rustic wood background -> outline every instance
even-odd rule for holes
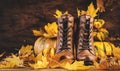
[[[0,52],[4,51],[5,50],[10,52],[17,51],[22,45],[31,44],[33,45],[35,41],[38,38],[33,36],[32,31],[34,29],[38,29],[41,27],[42,27],[49,22],[56,21],[56,20],[52,14],[54,14],[55,10],[58,9],[62,11],[64,11],[68,10],[72,15],[76,17],[77,16],[76,9],[78,8],[82,10],[82,9],[86,10],[88,5],[93,1],[95,5],[95,0],[0,0]],[[106,11],[100,14],[100,18],[106,19],[105,20],[107,24],[105,26],[110,32],[110,36],[117,37],[119,37],[120,33],[119,34],[120,26],[120,0],[112,0],[114,1],[110,4],[105,6]],[[103,2],[106,3],[106,2],[107,1]]]

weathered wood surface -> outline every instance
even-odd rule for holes
[[[66,70],[66,69],[0,69],[0,71],[69,71],[69,70]],[[95,69],[91,69],[91,70],[78,70],[78,71],[120,71],[120,70],[99,70],[97,69],[95,70]],[[71,71],[71,70],[70,71]]]
[[[67,71],[69,70],[61,69],[0,69],[0,71]]]
[[[78,8],[82,10],[83,9],[85,10],[92,0],[57,0],[0,0],[0,52],[1,52],[5,50],[11,51],[15,51],[21,47],[21,45],[31,44],[33,45],[37,37],[34,37],[32,33],[32,29],[39,29],[39,28],[44,26],[48,22],[56,21],[56,20],[52,14],[54,14],[55,10],[58,9],[64,11],[68,10],[73,16],[77,17],[77,14],[76,9]],[[106,8],[106,12],[102,13],[100,17],[105,19],[106,22],[110,24],[106,24],[106,26],[112,36],[116,36],[116,35],[120,34],[119,32],[120,28],[119,23],[120,25],[120,0],[113,0],[113,2],[111,5],[104,7]]]

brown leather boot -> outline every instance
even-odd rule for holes
[[[61,58],[73,59],[73,35],[74,21],[74,17],[72,15],[68,14],[63,14],[58,20],[58,32],[57,41],[56,54],[60,53],[64,55],[61,56]],[[65,53],[67,54],[64,54]]]
[[[77,51],[77,60],[84,60],[85,65],[92,65],[93,64],[93,60],[95,60],[95,56],[93,42],[93,34],[92,36],[93,30],[93,18],[92,18],[88,15],[82,15],[82,17],[81,15],[79,19],[78,30],[78,36]]]

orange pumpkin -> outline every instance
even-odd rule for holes
[[[41,37],[37,39],[34,44],[34,50],[36,54],[37,54],[43,51],[44,48],[56,48],[56,40],[58,39],[54,38],[51,38],[51,39],[43,37]]]

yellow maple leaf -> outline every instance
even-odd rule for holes
[[[44,31],[41,29],[39,30],[32,30],[35,37],[36,36],[43,36]]]
[[[50,48],[45,48],[43,51],[43,55],[45,56],[49,56],[48,55]]]
[[[118,64],[120,65],[120,60],[118,60]]]
[[[54,15],[56,18],[60,18],[62,14],[62,12],[61,11],[57,9]]]
[[[2,62],[0,63],[0,67],[1,69],[8,68],[14,68],[15,66],[16,65],[10,62]]]
[[[36,55],[32,54],[27,57],[29,58],[26,58],[28,62],[29,61],[34,61],[35,57],[35,56]]]
[[[50,51],[49,55],[50,53],[50,57],[53,57],[55,54],[55,48],[51,48]]]
[[[77,8],[77,12],[78,18],[81,14],[81,11]]]
[[[29,64],[30,66],[31,67],[35,69],[43,68],[47,68],[49,63],[47,59],[47,57],[43,56],[42,56],[40,61],[39,59],[36,63],[32,64],[31,63]]]
[[[75,61],[75,62],[71,64],[72,63],[66,62],[61,64],[61,67],[69,70],[87,70],[94,67],[95,66],[86,66],[84,65],[84,61]]]
[[[4,53],[0,54],[0,59],[5,53],[7,52],[2,52]]]
[[[24,55],[26,57],[30,55],[33,51],[32,50],[33,46],[32,45],[28,45],[26,46],[22,46],[20,50],[19,49],[19,54],[20,56]]]
[[[43,57],[42,53],[39,53],[34,59],[35,62],[42,60],[42,55]]]
[[[34,59],[35,63],[33,64],[29,63],[30,67],[34,68],[35,69],[43,68],[47,68],[49,63],[48,58],[49,53],[50,49],[51,48],[46,48],[42,51],[44,52],[39,53]]]
[[[52,31],[49,29],[52,27],[50,23],[48,23],[48,24],[44,26],[45,31],[49,34],[52,34]]]
[[[77,11],[78,17],[82,15],[88,14],[87,13],[87,12],[83,10],[80,11],[78,8]]]
[[[63,13],[59,10],[57,9],[54,15],[52,15],[56,17],[54,18],[60,18],[61,17]],[[68,11],[67,11],[63,14],[68,14]]]
[[[86,11],[82,10],[81,13],[81,15],[83,15],[87,13]]]
[[[0,64],[0,68],[9,68],[20,67],[24,67],[23,62],[23,60],[22,60],[17,56],[13,54],[11,55],[13,56],[5,58]]]
[[[58,29],[58,24],[57,26],[56,22],[51,22],[53,23],[49,23],[46,25],[45,26],[44,28],[45,30],[47,32],[42,35],[47,38],[52,38],[57,37]]]
[[[96,27],[97,29],[102,28],[105,23],[106,22],[102,19],[95,19],[94,22],[95,29]]]
[[[68,10],[67,12],[66,10],[64,14],[68,14]]]
[[[97,13],[99,9],[100,8],[95,9],[93,3],[91,3],[88,7],[87,11],[81,10],[83,11],[81,11],[77,9],[78,18],[81,14],[82,15],[86,14],[89,15],[94,18],[96,15],[97,17]]]
[[[48,59],[54,56],[55,54],[55,49],[50,47],[51,48],[45,48],[41,53],[37,54],[37,55],[34,60],[35,60],[35,62],[39,60],[42,60],[42,56],[49,58]]]
[[[113,51],[113,55],[120,60],[120,48],[114,48]],[[119,60],[119,62],[120,62],[120,61]]]
[[[97,17],[97,13],[99,9],[100,8],[95,9],[93,3],[92,3],[88,6],[87,13],[87,14],[94,18],[96,15]]]
[[[106,34],[110,34],[109,33],[105,28],[102,28],[98,30]]]

